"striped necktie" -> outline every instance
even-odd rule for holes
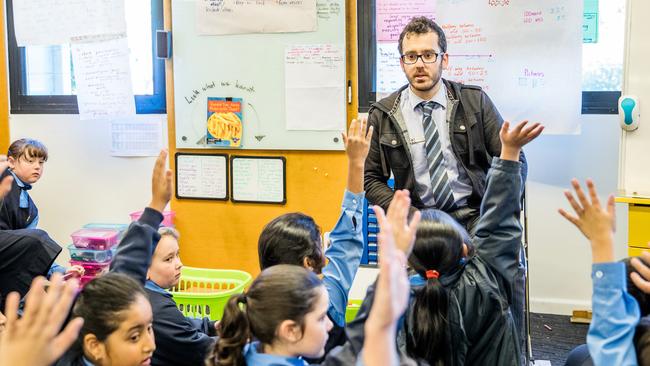
[[[425,136],[425,148],[427,159],[429,172],[431,179],[433,195],[437,209],[448,211],[454,208],[454,201],[453,192],[450,186],[444,162],[440,137],[437,127],[432,118],[432,112],[434,108],[439,107],[438,103],[431,101],[421,103],[423,110],[423,125]]]

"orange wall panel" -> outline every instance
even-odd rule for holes
[[[243,150],[208,150],[209,153],[220,153],[255,156],[285,156],[287,169],[286,184],[287,205],[279,205],[241,203],[235,204],[231,202],[173,199],[171,205],[176,214],[176,225],[181,233],[181,257],[185,265],[212,268],[241,269],[256,275],[259,271],[257,253],[257,240],[264,226],[272,219],[285,213],[298,211],[313,216],[323,231],[330,231],[335,224],[339,214],[341,201],[346,182],[347,166],[344,152],[312,151],[265,151]],[[347,74],[353,85],[353,95],[356,95],[356,4],[352,1],[347,1]],[[167,62],[167,103],[170,155],[170,163],[173,169],[174,155],[177,151],[175,142],[174,99],[172,60]],[[165,0],[165,29],[171,29],[171,0]],[[356,96],[348,107],[348,118],[356,117],[357,104]],[[207,152],[204,150],[182,150],[182,152]]]
[[[9,124],[9,107],[8,84],[8,72],[2,72],[0,78],[0,154],[6,154],[6,152],[10,143]],[[4,12],[0,12],[0,32],[2,35],[0,38],[0,70],[7,70],[6,54],[7,54],[6,44]]]

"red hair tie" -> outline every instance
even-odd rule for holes
[[[428,270],[425,272],[427,280],[428,279],[438,279],[439,277],[439,272],[435,270]]]

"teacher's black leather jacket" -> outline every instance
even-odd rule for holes
[[[441,78],[447,87],[448,95],[447,121],[449,126],[450,139],[453,151],[471,181],[472,191],[467,203],[469,207],[478,208],[485,191],[486,175],[493,157],[500,155],[501,147],[499,132],[503,119],[495,106],[485,92],[479,86],[465,85]],[[393,195],[393,190],[387,186],[387,181],[393,172],[395,182],[395,189],[408,189],[411,193],[411,204],[418,209],[426,208],[415,190],[415,175],[413,169],[408,132],[400,110],[400,94],[408,86],[407,84],[389,96],[373,104],[370,109],[368,122],[374,129],[370,150],[366,160],[364,182],[367,199],[372,203],[387,209]],[[522,178],[525,183],[527,168],[525,156],[522,151],[520,158],[522,165]]]

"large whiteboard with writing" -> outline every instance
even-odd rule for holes
[[[400,32],[412,16],[422,15],[435,19],[445,32],[448,44],[449,66],[443,73],[444,78],[468,84],[481,86],[488,94],[506,120],[517,121],[525,119],[542,122],[546,126],[545,133],[558,134],[574,134],[580,132],[581,90],[583,0],[377,0],[377,90],[380,95],[392,92],[407,82],[400,67],[397,43]]]
[[[340,150],[344,148],[340,136],[346,125],[345,34],[345,4],[343,0],[300,0],[282,1],[260,0],[173,0],[172,7],[173,64],[176,141],[178,148],[216,148],[210,134],[240,133],[233,124],[241,123],[240,146],[232,149],[261,149]],[[208,98],[240,102],[241,110],[229,109],[230,115],[216,120],[231,124],[224,128],[208,125]],[[278,18],[284,4],[300,5],[296,11],[309,15],[303,18]],[[222,13],[238,16],[242,23],[212,21]],[[271,12],[259,10],[268,5]],[[285,28],[293,27],[294,31],[285,32]],[[258,11],[252,13],[247,10],[254,8]],[[274,32],[270,33],[253,33],[257,31]],[[266,19],[258,18],[261,13]]]

